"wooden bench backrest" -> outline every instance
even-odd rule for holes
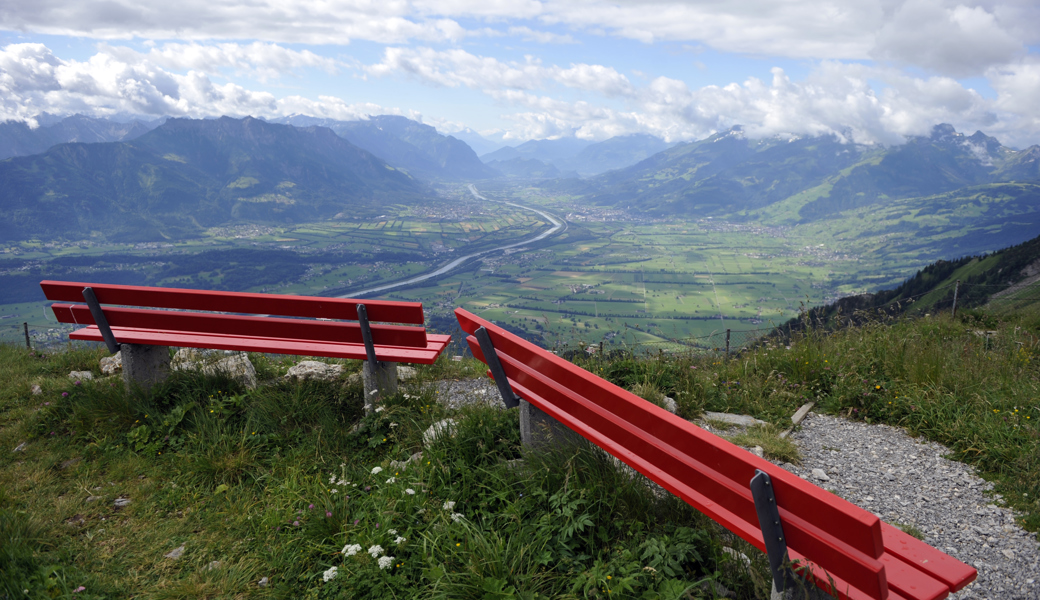
[[[41,287],[49,300],[83,303],[83,288],[91,287],[101,304],[186,310],[190,310],[346,320],[357,320],[357,304],[365,304],[370,322],[424,324],[424,317],[421,303],[351,299],[197,290],[170,288],[50,281],[41,281]]]
[[[518,395],[671,492],[764,552],[764,544],[749,486],[757,468],[771,475],[787,543],[792,555],[810,557],[812,562],[873,598],[884,599],[889,594],[884,568],[877,559],[884,553],[880,518],[807,482],[694,425],[460,308],[455,313],[464,331],[471,334],[482,326],[487,330],[512,387]],[[475,357],[485,360],[473,335],[467,339]]]
[[[395,302],[223,292],[130,286],[102,285],[74,282],[42,281],[41,285],[48,299],[83,303],[83,288],[91,287],[104,309],[109,326],[142,329],[156,329],[213,334],[267,337],[362,344],[363,340],[357,317],[357,304],[365,304],[370,320],[385,322],[371,324],[373,343],[379,346],[427,347],[428,339],[425,328],[383,324],[387,322],[423,324],[421,303]],[[87,306],[83,304],[55,304],[51,307],[60,322],[90,325],[96,324]],[[190,312],[179,312],[175,309],[282,315],[293,317],[337,319],[354,319],[354,322],[320,321],[278,317]],[[112,304],[175,310],[153,310],[138,308],[124,308]]]

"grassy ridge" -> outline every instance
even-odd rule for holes
[[[746,598],[767,598],[764,557],[726,538],[714,525],[674,498],[657,499],[647,486],[620,473],[600,453],[579,447],[547,455],[525,455],[519,445],[515,412],[476,407],[450,412],[437,402],[433,380],[479,376],[483,369],[474,362],[444,362],[420,370],[420,382],[368,417],[362,416],[360,387],[346,381],[297,383],[280,379],[287,365],[254,355],[261,378],[274,382],[248,392],[226,379],[182,372],[152,395],[125,394],[118,380],[76,384],[65,375],[71,370],[96,370],[99,351],[73,350],[40,357],[15,346],[0,346],[0,449],[0,532],[1,597],[28,589],[33,597],[84,597],[199,598],[231,597],[328,598],[663,598],[713,597],[712,580]],[[751,414],[782,428],[801,403],[814,399],[822,410],[855,419],[898,426],[951,447],[953,458],[975,465],[1033,532],[1040,529],[1040,338],[1036,321],[990,319],[983,334],[973,315],[873,323],[828,334],[813,330],[786,346],[764,345],[731,358],[598,356],[575,358],[583,367],[625,387],[675,397],[682,417],[693,418],[706,409]],[[424,448],[421,436],[431,424],[451,416],[455,432]],[[749,569],[722,550],[734,546],[753,558]],[[177,561],[163,556],[183,544],[185,554]],[[115,507],[117,498],[130,498],[129,506]],[[27,440],[22,452],[9,451]]]

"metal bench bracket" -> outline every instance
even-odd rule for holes
[[[367,310],[364,304],[358,304],[356,308],[362,336],[366,351],[367,359],[373,372],[375,372],[378,366],[370,325],[367,315]]]
[[[519,406],[519,402],[510,385],[487,330],[482,326],[476,330],[474,334],[479,343],[482,352],[498,388],[501,396],[507,408],[513,408]]]
[[[99,302],[96,297],[95,293],[91,287],[85,287],[82,293],[96,325],[103,338],[110,353],[114,354],[121,349],[109,325]]]
[[[788,555],[786,542],[771,480],[768,474],[756,468],[756,475],[751,479],[750,486],[765,545],[774,582],[774,587],[777,591],[782,593],[795,583],[795,575],[789,566],[790,562]]]

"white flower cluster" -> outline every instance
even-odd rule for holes
[[[372,474],[375,475],[383,471],[382,467],[376,466],[371,471]]]
[[[443,505],[443,510],[449,511],[453,509],[456,503],[453,501],[445,501]]]
[[[391,477],[385,481],[388,484],[392,484],[396,482],[396,477]]]
[[[353,556],[357,554],[362,548],[361,544],[355,544],[351,545],[345,545],[341,551],[344,556]]]
[[[381,570],[385,569],[389,567],[393,564],[394,558],[393,556],[384,556],[378,559],[378,565]]]
[[[383,412],[385,409],[384,407],[380,406],[376,408],[375,411],[377,413]]]
[[[384,551],[381,545],[374,545],[369,547],[367,551],[373,558],[378,558]]]
[[[460,513],[453,513],[449,516],[453,522],[459,522],[459,521],[464,519],[464,515]]]
[[[415,495],[415,490],[411,488],[408,488],[403,491],[408,495]]]
[[[327,582],[335,578],[337,575],[338,568],[335,566],[333,566],[323,573],[323,581]]]
[[[397,536],[394,541],[395,545],[399,545],[403,543],[408,540],[406,538],[401,536]]]

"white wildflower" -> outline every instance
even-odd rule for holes
[[[392,484],[396,482],[396,477],[391,477],[385,481],[388,484]]]
[[[378,559],[378,565],[381,570],[389,567],[393,564],[394,558],[393,556],[384,556]]]
[[[373,558],[378,558],[384,551],[381,545],[374,545],[369,547],[367,551]]]
[[[453,513],[449,516],[453,522],[457,522],[463,519],[464,515],[460,513]]]
[[[380,406],[381,407],[377,407],[375,410],[376,413],[382,412],[384,409],[384,407]]]
[[[383,471],[382,467],[376,466],[371,471],[372,474],[374,475],[379,473]]]
[[[351,484],[349,483],[351,482],[347,481],[341,479],[335,483],[335,485],[339,486],[343,486]]]
[[[408,488],[403,491],[408,495],[413,495],[416,493],[414,489],[410,488]]]
[[[329,491],[333,494],[335,494],[339,491],[338,490],[334,488]]]
[[[335,474],[331,474],[330,477],[329,482],[330,484],[334,484],[336,482],[336,478]]]
[[[341,551],[344,556],[352,556],[358,553],[362,548],[360,544],[355,544],[351,545],[345,545]]]
[[[390,429],[395,428],[399,425],[397,423],[391,422],[389,425]]]
[[[394,543],[398,545],[406,541],[407,541],[405,537],[399,536],[397,536],[394,541]]]
[[[395,529],[389,529],[388,532],[388,534],[393,535],[397,535],[398,533],[399,532]]]
[[[453,501],[445,501],[442,508],[445,510],[449,511],[453,509],[456,503]]]
[[[331,566],[328,570],[324,572],[323,577],[324,581],[327,582],[335,578],[337,575],[338,568],[335,566]]]

